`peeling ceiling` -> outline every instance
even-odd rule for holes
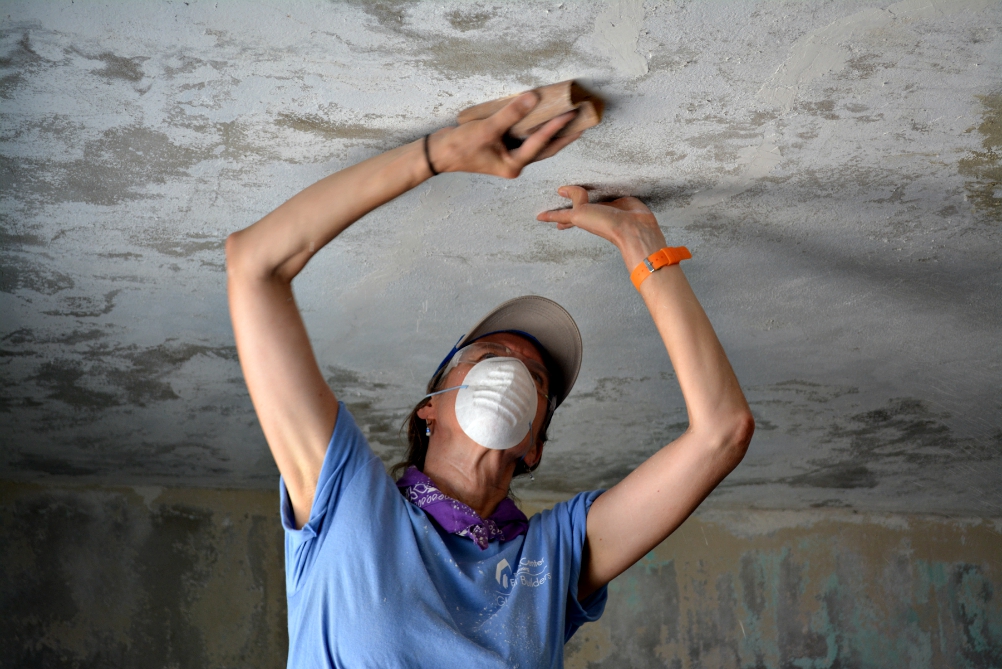
[[[580,231],[559,232],[534,220],[536,212],[562,204],[554,190],[564,183],[587,184],[604,196],[636,193],[652,206],[672,244],[689,245],[695,257],[684,267],[727,348],[759,425],[747,459],[711,498],[710,504],[786,508],[824,507],[985,515],[1002,514],[1002,265],[999,240],[1002,223],[1002,4],[987,0],[646,2],[159,2],[71,3],[5,2],[0,31],[0,477],[19,480],[63,479],[127,485],[275,486],[277,476],[242,382],[226,308],[223,240],[324,175],[447,124],[465,106],[546,83],[577,77],[609,99],[605,122],[555,159],[533,166],[516,182],[453,173],[436,178],[362,220],[316,258],[294,285],[323,371],[388,464],[400,456],[399,425],[439,360],[467,327],[498,302],[528,292],[552,297],[574,314],[583,332],[586,356],[578,385],[556,417],[542,467],[522,495],[550,495],[612,484],[685,427],[685,414],[670,363],[613,247]]]

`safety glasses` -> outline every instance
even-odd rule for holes
[[[490,342],[475,342],[459,350],[442,373],[443,378],[455,367],[459,365],[474,365],[486,359],[501,357],[516,358],[524,364],[530,373],[539,393],[545,401],[549,399],[549,376],[545,365],[537,361],[529,359],[501,344]]]

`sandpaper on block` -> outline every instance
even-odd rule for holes
[[[604,102],[571,79],[558,83],[533,89],[539,96],[539,102],[527,116],[512,127],[507,134],[519,139],[524,139],[540,126],[550,120],[568,111],[577,110],[577,115],[555,136],[560,137],[578,132],[594,126],[600,122],[604,108]],[[514,95],[472,106],[460,112],[457,118],[459,124],[487,118],[502,108],[518,96]]]

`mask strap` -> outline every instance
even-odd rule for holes
[[[460,385],[444,389],[434,392],[428,394],[423,397],[422,396],[422,400],[437,395],[454,390],[468,388],[469,386],[465,384]]]

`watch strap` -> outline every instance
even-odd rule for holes
[[[635,267],[630,276],[632,282],[639,291],[641,283],[654,272],[663,267],[678,263],[684,260],[693,258],[690,252],[684,245],[679,247],[665,247],[651,254]]]

